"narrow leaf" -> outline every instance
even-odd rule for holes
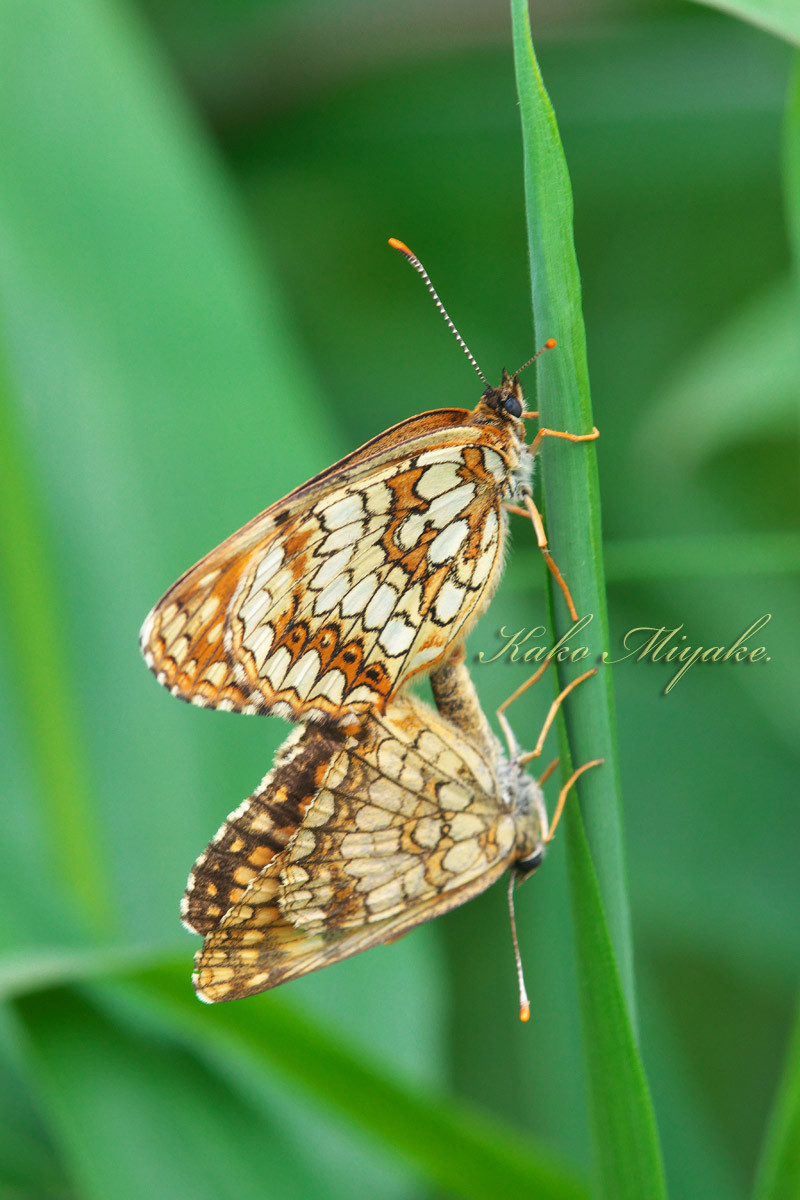
[[[795,288],[800,284],[800,55],[795,55],[792,74],[789,86],[784,127],[783,164],[785,209],[791,248],[793,256],[793,269]],[[795,307],[800,299],[795,293]],[[800,22],[800,6],[797,13]]]
[[[756,1200],[796,1200],[800,1193],[800,1008],[798,1013],[786,1060],[783,1077],[769,1122],[761,1157],[754,1196]]]
[[[653,1110],[633,1026],[634,1001],[631,938],[625,875],[611,672],[603,667],[599,676],[575,690],[563,715],[562,767],[604,757],[606,765],[581,777],[581,807],[570,805],[567,820],[570,882],[578,964],[590,1110],[600,1195],[615,1200],[665,1197],[666,1189]],[[555,335],[559,348],[540,359],[538,407],[544,428],[587,434],[593,426],[579,276],[573,240],[571,185],[555,118],[533,51],[526,0],[512,0],[515,60],[522,121],[534,316],[539,340]],[[571,446],[555,439],[544,439],[544,484],[549,538],[554,557],[570,587],[579,615],[591,614],[592,623],[580,637],[598,653],[609,645],[602,556],[596,452],[593,444]],[[557,590],[549,589],[555,635],[565,634],[572,624]]]
[[[799,1007],[782,1079],[763,1145],[754,1196],[758,1200],[796,1200],[800,1193],[800,1011]],[[800,57],[796,56],[788,97],[784,133],[784,181],[786,210],[796,286],[800,286]],[[795,295],[795,312],[800,304],[800,294]]]
[[[573,242],[571,185],[553,110],[543,84],[531,41],[526,0],[512,0],[515,60],[522,121],[525,179],[534,316],[539,341],[554,335],[558,348],[539,359],[538,396],[541,426],[582,435],[593,428],[579,275]],[[605,758],[605,768],[588,772],[580,781],[579,793],[612,938],[630,1011],[634,1011],[631,937],[624,860],[611,671],[606,668],[572,694],[565,715],[575,764]],[[589,647],[593,661],[609,644],[601,542],[599,492],[595,443],[572,445],[559,439],[545,438],[542,453],[548,536],[553,556],[571,591],[579,617],[590,616],[590,624],[581,631],[581,643]],[[555,640],[568,633],[573,624],[559,594],[556,599]],[[590,664],[559,664],[562,687]]]
[[[576,946],[580,972],[581,1007],[591,1107],[601,1189],[600,1194],[614,1200],[657,1200],[666,1196],[666,1187],[654,1114],[645,1073],[629,1019],[590,852],[578,806],[573,804],[567,811],[568,866],[575,922]]]
[[[776,35],[790,42],[800,45],[800,9],[795,0],[695,0],[722,11]]]
[[[553,1162],[546,1153],[503,1126],[444,1097],[426,1094],[398,1078],[306,1019],[271,994],[236,1004],[205,1007],[197,1003],[184,972],[165,968],[130,977],[138,1001],[158,1014],[176,1034],[190,1039],[192,1043],[235,1057],[272,1075],[277,1072],[300,1087],[329,1112],[354,1123],[397,1156],[424,1172],[431,1183],[468,1200],[537,1196],[539,1200],[588,1200],[585,1185],[567,1169]]]
[[[289,1197],[319,1194],[321,1178],[315,1178],[313,1157],[302,1158],[294,1145],[281,1145],[282,1134],[256,1108],[248,1105],[235,1090],[183,1048],[115,1021],[69,988],[30,995],[16,1004],[26,1036],[32,1078],[78,1195],[96,1200],[140,1200],[144,1197],[189,1197],[234,1196],[259,1200],[266,1194]]]
[[[14,677],[17,719],[38,778],[43,815],[54,857],[48,867],[63,884],[65,900],[75,904],[75,915],[97,933],[108,932],[112,925],[109,881],[92,814],[93,792],[88,751],[75,697],[77,664],[67,650],[69,644],[53,578],[51,534],[34,483],[36,474],[4,363],[0,360],[0,543],[0,569],[3,622],[12,635],[6,638],[9,677]]]

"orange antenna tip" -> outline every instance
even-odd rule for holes
[[[549,338],[543,345],[527,362],[514,373],[513,378],[515,378],[540,358],[546,351],[554,349],[558,342],[553,338]]]
[[[391,247],[410,257],[416,257],[410,249],[401,240],[394,238],[389,238],[388,243]]]
[[[514,907],[514,887],[516,878],[513,868],[509,875],[508,901],[513,947],[518,978],[519,996],[519,1013],[521,1022],[528,1022],[530,1015],[530,1005],[525,986],[521,959],[517,934]]]

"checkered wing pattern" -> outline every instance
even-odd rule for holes
[[[261,788],[227,821],[192,871],[185,899],[185,921],[207,937],[196,961],[195,986],[201,998],[210,1002],[234,999],[264,990],[398,936],[477,895],[496,880],[516,855],[517,823],[497,784],[493,748],[482,747],[414,698],[400,697],[385,714],[367,718],[354,736],[308,724],[295,735]]]
[[[505,517],[500,502],[510,494],[528,454],[521,439],[521,421],[478,414],[440,409],[408,421],[385,433],[264,512],[189,570],[151,611],[141,631],[141,646],[148,665],[172,694],[201,706],[252,713],[273,713],[295,720],[339,721],[363,713],[380,711],[413,675],[432,669],[467,631],[489,602],[502,570]]]

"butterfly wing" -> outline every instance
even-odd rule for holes
[[[412,697],[401,697],[385,715],[368,718],[354,737],[343,738],[336,750],[318,740],[327,732],[310,725],[298,745],[318,749],[315,792],[291,837],[248,884],[243,894],[208,933],[196,961],[195,986],[201,998],[210,1002],[232,999],[259,992],[396,937],[477,895],[498,878],[513,857],[516,832],[515,817],[501,800],[490,756]],[[203,868],[194,872],[193,893],[204,887]]]
[[[272,768],[254,793],[230,814],[193,867],[181,905],[181,915],[184,925],[192,932],[205,935],[217,927],[225,913],[242,899],[248,886],[273,859],[282,852],[301,825],[306,811],[321,787],[332,758],[342,750],[343,735],[334,728],[312,725],[295,728],[278,751]]]
[[[261,514],[184,574],[148,615],[141,632],[142,654],[160,682],[177,696],[198,705],[245,712],[274,713],[291,719],[329,721],[382,708],[410,677],[438,663],[452,643],[462,637],[488,603],[501,571],[504,519],[500,504],[519,456],[507,431],[489,424],[476,426],[467,410],[441,410],[411,419],[380,436]]]

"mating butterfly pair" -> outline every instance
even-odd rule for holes
[[[487,386],[475,410],[439,409],[407,420],[380,435],[265,511],[185,573],[147,616],[140,637],[146,663],[172,694],[202,706],[249,713],[272,713],[302,723],[285,744],[260,788],[225,823],[191,874],[182,912],[187,926],[206,937],[194,977],[200,998],[219,1001],[260,991],[402,933],[484,890],[512,863],[522,876],[540,862],[548,832],[540,788],[517,766],[517,752],[505,759],[480,710],[458,649],[500,582],[508,508],[521,501],[535,523],[537,540],[574,616],[571,596],[553,561],[530,492],[533,458],[545,435],[583,441],[595,438],[540,429],[529,447],[524,435],[525,402],[517,376],[504,373],[499,388]],[[422,672],[431,673],[438,713],[404,693],[407,682]],[[422,265],[403,244],[393,241],[419,273],[479,375],[487,382],[447,315]]]

